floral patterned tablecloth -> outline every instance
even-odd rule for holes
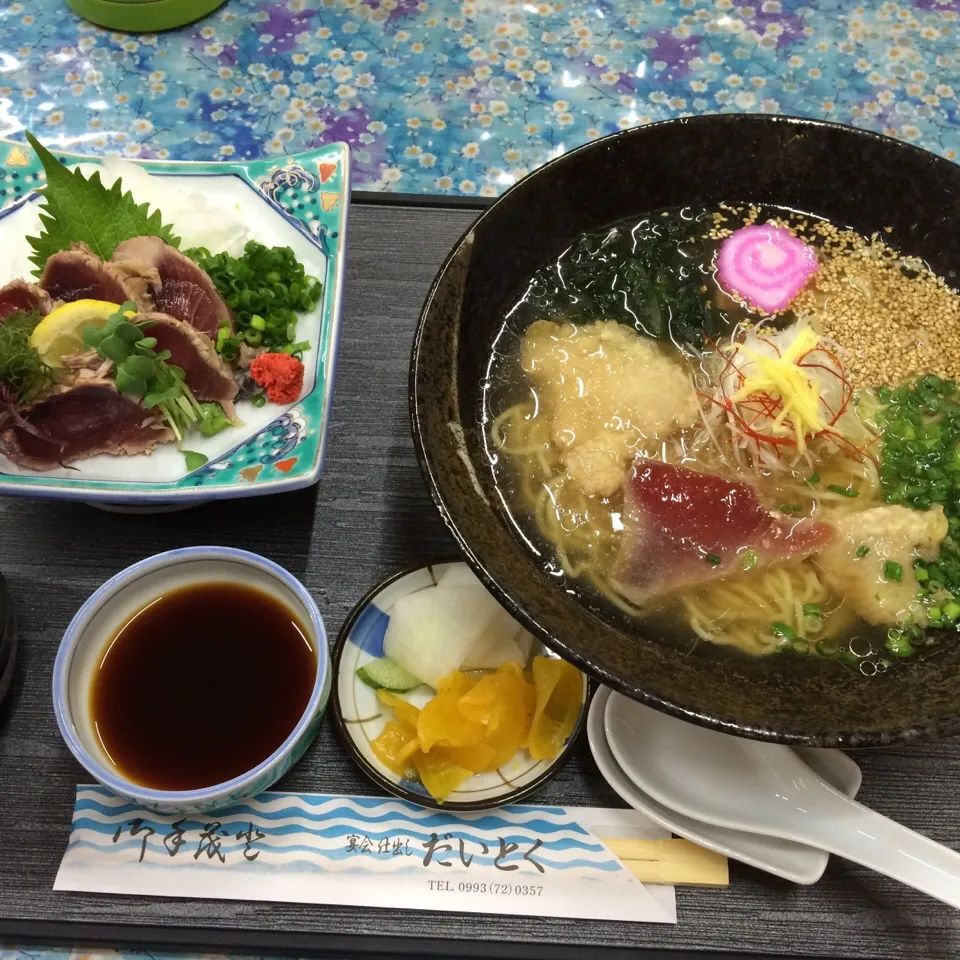
[[[14,136],[27,126],[49,141],[83,152],[118,152],[128,156],[190,159],[288,154],[335,138],[353,147],[356,188],[407,192],[494,196],[547,159],[604,134],[656,120],[704,112],[772,112],[824,117],[889,133],[953,158],[960,146],[957,122],[959,0],[909,0],[855,5],[847,0],[759,0],[738,5],[729,0],[231,0],[205,20],[170,34],[132,36],[105,31],[77,19],[60,0],[0,0],[0,133]]]

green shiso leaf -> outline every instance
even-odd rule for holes
[[[34,272],[39,277],[48,258],[55,253],[69,249],[72,243],[81,242],[87,245],[93,253],[105,260],[110,259],[119,243],[134,237],[147,235],[159,237],[174,246],[179,246],[179,240],[163,222],[159,211],[150,211],[148,204],[137,204],[129,192],[123,192],[120,180],[108,189],[102,184],[98,171],[88,178],[76,169],[69,169],[60,162],[28,132],[27,139],[43,164],[46,175],[46,186],[42,189],[43,204],[40,216],[43,230],[39,237],[27,237],[33,252],[30,259],[36,268]]]

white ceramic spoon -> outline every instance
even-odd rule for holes
[[[614,734],[609,743],[619,764],[644,792],[681,814],[717,825],[805,843],[876,870],[956,907],[960,907],[960,855],[846,797],[824,781],[787,746],[745,739],[713,731],[668,716],[615,694],[608,704],[605,721]]]
[[[686,817],[665,806],[639,790],[619,766],[609,745],[605,725],[605,713],[612,691],[602,686],[596,693],[588,714],[587,727],[589,745],[600,772],[615,792],[629,805],[676,834],[723,855],[799,884],[814,884],[823,876],[829,858],[826,852],[807,845],[739,830],[730,830]],[[861,783],[861,772],[855,763],[839,751],[824,749],[799,749],[800,757],[826,780],[850,797],[855,795]]]

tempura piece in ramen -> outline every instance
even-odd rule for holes
[[[819,556],[819,564],[827,581],[864,620],[875,625],[894,625],[909,619],[924,627],[927,622],[923,607],[918,601],[919,588],[914,572],[913,562],[917,555],[928,561],[936,559],[940,545],[948,531],[948,522],[940,504],[921,512],[901,506],[884,505],[837,517],[834,521],[838,538]]]
[[[826,547],[834,537],[832,526],[806,519],[790,521],[765,509],[753,487],[745,482],[693,471],[657,460],[638,459],[627,482],[625,512],[627,535],[613,584],[619,593],[640,607],[660,595],[716,578],[744,572],[747,552],[751,557],[750,568],[814,553]]]
[[[533,382],[541,409],[550,418],[552,439],[562,452],[561,459],[568,475],[588,495],[610,496],[621,489],[629,465],[645,440],[660,440],[699,421],[698,405],[681,358],[668,356],[660,345],[622,323],[601,321],[580,325],[542,320],[534,322],[523,335],[522,366]]]

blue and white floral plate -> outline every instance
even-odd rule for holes
[[[248,401],[237,404],[243,426],[227,429],[212,438],[190,438],[190,448],[206,455],[210,461],[198,471],[187,471],[182,454],[170,443],[148,456],[100,456],[77,462],[75,468],[39,473],[15,466],[0,454],[0,494],[83,501],[121,509],[180,507],[212,499],[257,496],[298,489],[316,483],[322,470],[341,314],[349,190],[349,151],[341,142],[282,159],[221,162],[141,162],[150,173],[193,179],[212,202],[237,207],[250,227],[250,235],[268,245],[291,246],[308,273],[323,280],[323,297],[314,312],[300,316],[297,337],[313,346],[304,356],[306,372],[302,399],[285,407],[268,404],[259,409]],[[38,226],[38,193],[45,177],[38,159],[28,145],[0,139],[0,246],[5,251],[0,266],[0,286],[17,277],[29,278],[30,267],[25,239]],[[54,151],[64,163],[98,165],[97,159]]]
[[[524,749],[498,770],[473,776],[441,804],[430,795],[420,782],[400,777],[381,762],[374,753],[371,744],[392,717],[390,710],[379,701],[375,691],[357,677],[357,669],[383,655],[383,643],[392,607],[400,597],[434,586],[452,563],[443,562],[395,574],[369,592],[356,606],[341,629],[333,655],[333,687],[332,704],[336,723],[345,745],[363,771],[383,789],[403,799],[428,807],[459,811],[479,810],[516,802],[534,792],[555,774],[566,760],[585,723],[589,691],[589,679],[584,675],[580,715],[567,743],[554,760],[535,761]],[[417,707],[421,707],[432,697],[432,690],[425,686],[403,695]],[[531,655],[556,656],[535,641]]]

